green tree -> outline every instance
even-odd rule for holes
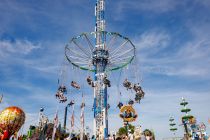
[[[118,133],[120,136],[123,135],[127,135],[129,130],[131,130],[129,131],[133,134],[135,130],[135,126],[134,126],[130,124],[128,124],[127,128],[129,129],[126,129],[126,126],[124,127],[119,128]]]
[[[130,124],[129,123],[128,128],[131,132],[133,134],[135,130],[135,126],[134,126]]]
[[[125,127],[121,127],[120,129],[119,127],[118,133],[120,136],[128,134],[127,133],[127,131]]]

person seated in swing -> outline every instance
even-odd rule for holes
[[[132,110],[128,110],[124,112],[126,112],[126,118],[136,118],[138,116],[131,111]]]
[[[127,109],[124,113],[124,118],[130,118],[129,116],[129,112],[128,114]]]
[[[59,92],[58,91],[55,95],[56,98],[59,98],[60,94],[59,96]]]
[[[133,100],[129,100],[128,104],[131,105],[135,104],[134,103],[134,101]]]
[[[88,85],[91,85],[93,81],[89,75],[86,80],[87,80]]]
[[[133,117],[133,113],[131,112],[130,111],[128,115],[130,119],[131,118]]]
[[[62,99],[61,98],[59,103],[64,103],[64,100]]]
[[[127,118],[127,111],[126,110],[120,114],[120,117],[123,118]]]
[[[143,90],[141,90],[141,96],[143,99],[145,94]]]
[[[60,101],[60,103],[63,103],[67,101],[67,97],[63,96]]]
[[[58,103],[63,103],[63,98],[60,98],[59,100],[60,102]]]
[[[133,88],[135,92],[137,92],[141,90],[141,86],[139,84],[138,82],[138,84],[134,84]]]
[[[126,110],[124,113],[124,118],[132,118],[132,112],[130,110]]]
[[[89,75],[86,80],[87,80],[88,85],[92,85],[90,86],[95,87],[94,82]]]
[[[123,83],[124,88],[125,87],[128,87],[128,83],[129,83],[128,79],[126,78]]]
[[[95,87],[95,85],[93,81],[91,84],[92,87]]]
[[[106,76],[105,76],[103,80],[104,84],[108,86],[109,87],[111,87],[110,80],[108,80]]]
[[[77,89],[81,89],[80,88],[79,84],[74,81],[72,81],[71,84],[71,86]]]
[[[58,91],[55,95],[55,97],[60,99],[63,95],[64,97],[64,93],[60,91]]]
[[[135,101],[140,104],[140,99],[136,97],[135,96]]]
[[[132,86],[131,82],[128,81],[127,78],[126,78],[123,83],[123,86],[127,88],[127,90],[132,88]]]
[[[136,92],[136,94],[142,97],[144,97],[145,93],[144,94],[143,90],[140,90]]]
[[[68,101],[67,100],[67,97],[64,97],[64,102]]]
[[[71,100],[69,104],[69,106],[73,106],[75,104],[74,101],[75,100]]]
[[[61,85],[60,87],[59,85],[58,92],[66,93],[67,91],[66,86]]]
[[[132,117],[135,118],[137,118],[137,114],[133,114],[132,112]]]
[[[120,110],[123,105],[122,101],[121,103],[120,101],[117,106]]]
[[[142,97],[140,95],[136,94],[135,99],[136,102],[139,103],[140,103],[140,101]]]

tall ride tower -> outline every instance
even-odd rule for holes
[[[95,30],[96,35],[95,38],[95,49],[93,52],[93,64],[95,68],[94,83],[94,131],[94,135],[100,139],[105,138],[108,136],[108,127],[107,98],[107,86],[104,84],[103,79],[104,79],[106,75],[105,71],[108,61],[109,53],[107,49],[106,51],[106,44],[105,25],[105,20],[104,16],[105,10],[105,0],[98,0],[96,1],[95,10],[95,21],[96,19]]]
[[[105,12],[105,0],[96,0],[95,11],[95,31],[90,33],[83,33],[80,35],[72,38],[70,42],[66,45],[65,50],[65,54],[66,58],[73,66],[78,68],[81,70],[85,70],[94,73],[92,79],[90,75],[88,78],[92,81],[90,85],[93,87],[94,94],[93,113],[94,119],[93,121],[94,125],[93,132],[95,136],[98,140],[106,139],[108,136],[108,106],[107,99],[108,95],[107,93],[107,89],[111,84],[107,84],[108,78],[107,72],[112,72],[110,71],[118,70],[125,67],[132,62],[135,56],[135,47],[132,42],[128,38],[123,36],[118,33],[114,32],[109,32],[105,31],[105,20],[104,16]]]

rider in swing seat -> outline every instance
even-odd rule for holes
[[[92,81],[93,82],[90,76],[88,76],[87,79],[86,79],[88,84],[91,85]]]
[[[109,87],[111,87],[110,80],[108,80],[106,76],[105,76],[103,80],[104,84],[105,84]]]
[[[127,90],[132,88],[132,86],[131,81],[130,83],[127,79],[127,77],[123,83],[123,86],[127,88]]]
[[[78,85],[75,81],[72,81],[71,84],[71,86],[77,89],[80,89],[79,83]]]

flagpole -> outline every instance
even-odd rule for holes
[[[81,111],[80,122],[81,120],[81,129],[80,136],[80,140],[83,140],[84,132],[84,107],[85,109],[84,96],[82,92],[82,98]]]
[[[71,119],[71,123],[70,136],[71,138],[71,135],[74,129],[74,103],[72,106],[72,112]]]
[[[66,126],[67,118],[67,114],[68,106],[69,106],[68,104],[65,108],[64,119],[64,128],[66,131]]]
[[[55,139],[56,130],[58,126],[58,107],[57,107],[55,116],[54,120],[54,124],[52,136],[52,140],[56,140]]]

